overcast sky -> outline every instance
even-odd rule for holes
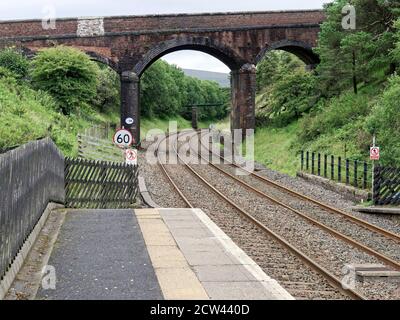
[[[0,20],[24,19],[37,18],[43,18],[47,6],[53,6],[57,17],[98,16],[127,15],[178,13],[218,12],[239,11],[291,10],[296,9],[315,9],[322,8],[323,3],[331,2],[331,0],[243,0],[240,1],[236,0],[13,0],[0,0]],[[219,72],[229,72],[228,68],[218,60],[201,52],[189,51],[180,51],[162,57],[170,63],[174,63],[183,68],[214,71]]]

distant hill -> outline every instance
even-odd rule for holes
[[[215,81],[220,84],[221,87],[230,87],[230,75],[226,73],[211,72],[207,71],[188,69],[182,69],[187,76],[193,77],[197,78],[201,80],[206,80]]]

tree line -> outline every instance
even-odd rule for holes
[[[326,19],[321,26],[316,52],[321,60],[316,69],[310,72],[305,70],[305,65],[291,54],[279,51],[268,54],[257,67],[257,119],[260,126],[266,125],[284,127],[298,120],[300,128],[296,138],[296,146],[300,148],[312,143],[322,150],[329,150],[329,145],[339,139],[356,158],[365,159],[374,134],[383,150],[383,163],[400,165],[400,107],[398,103],[400,96],[400,79],[398,72],[400,61],[400,2],[391,0],[354,0],[349,3],[355,8],[355,17],[348,16],[349,0],[336,0],[325,5]],[[355,29],[343,27],[348,19],[355,19]]]
[[[7,75],[31,84],[35,88],[49,93],[57,102],[60,110],[64,115],[68,115],[82,108],[92,108],[101,112],[119,112],[120,94],[120,84],[118,74],[107,66],[92,61],[85,53],[73,48],[60,46],[53,48],[41,50],[31,62],[24,57],[15,49],[9,48],[0,52],[0,74]],[[202,108],[199,113],[200,120],[217,120],[225,118],[229,112],[230,96],[230,91],[219,86],[217,82],[201,80],[192,77],[186,76],[182,70],[176,66],[170,65],[166,61],[159,60],[149,67],[141,78],[141,112],[143,117],[173,117],[179,115],[190,120],[191,114],[190,106],[194,104],[216,104],[207,108]]]

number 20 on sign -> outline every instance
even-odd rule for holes
[[[129,148],[134,142],[134,140],[132,134],[127,130],[125,129],[121,129],[117,131],[114,136],[113,141],[118,147],[123,148]]]

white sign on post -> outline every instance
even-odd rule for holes
[[[126,164],[129,165],[137,165],[137,150],[135,149],[126,149],[125,152]]]
[[[380,148],[378,147],[371,147],[370,152],[370,160],[375,161],[381,160],[380,159]]]
[[[119,129],[115,134],[113,140],[116,145],[121,148],[129,148],[134,142],[134,140],[132,135],[129,130],[123,129]]]

